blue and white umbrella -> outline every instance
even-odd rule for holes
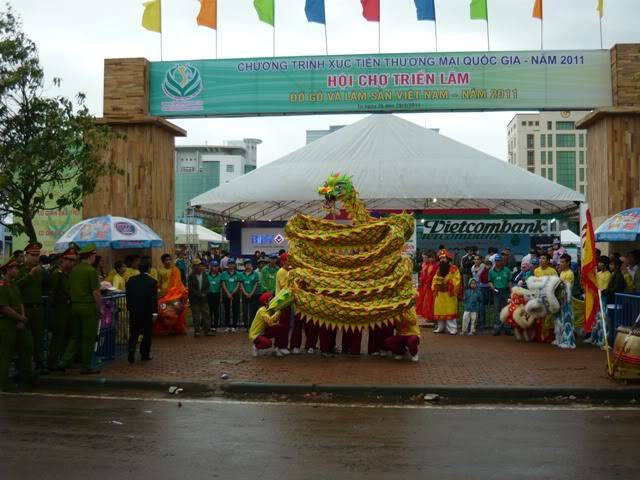
[[[640,240],[640,208],[632,208],[616,214],[608,219],[595,231],[596,242],[634,242]]]
[[[139,221],[127,218],[107,215],[84,220],[71,227],[55,242],[54,249],[58,251],[67,249],[70,243],[74,243],[81,247],[93,243],[99,248],[125,249],[148,248],[161,248],[164,244],[162,240],[150,227]]]

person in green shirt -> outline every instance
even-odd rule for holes
[[[278,260],[278,256],[275,254],[270,254],[268,260],[268,265],[262,268],[261,273],[261,280],[260,287],[262,292],[270,292],[275,296],[276,284],[276,275],[280,267],[277,265]]]
[[[244,271],[241,275],[241,284],[242,310],[242,315],[243,325],[249,330],[252,321],[258,309],[259,298],[260,294],[259,288],[260,278],[259,274],[253,269],[253,262],[249,259],[244,260]]]
[[[89,244],[79,251],[80,263],[71,270],[70,277],[70,292],[72,316],[71,337],[66,347],[59,369],[63,371],[69,366],[79,352],[82,367],[80,374],[95,374],[101,372],[92,366],[96,337],[99,324],[99,314],[102,308],[102,303],[98,273],[92,266],[96,255],[96,248],[95,244]]]
[[[37,243],[31,243],[25,247],[25,263],[19,267],[19,274],[16,284],[20,290],[20,293],[26,316],[29,318],[28,326],[31,331],[34,345],[33,351],[37,369],[42,373],[46,373],[45,366],[45,333],[43,299],[45,278],[45,273],[40,264],[40,257],[42,244]]]
[[[494,302],[496,313],[496,322],[494,328],[494,336],[500,335],[502,331],[506,329],[505,325],[500,319],[500,311],[507,305],[511,288],[511,279],[512,275],[510,270],[506,266],[502,255],[496,254],[494,258],[494,266],[489,273],[489,287],[493,290]]]
[[[235,258],[231,257],[228,261],[226,271],[222,273],[221,283],[222,289],[222,295],[225,318],[226,331],[235,332],[238,325],[240,301],[240,289],[241,277],[237,270]]]
[[[62,355],[71,335],[71,319],[72,315],[70,289],[70,279],[71,271],[77,263],[77,254],[75,249],[68,249],[60,256],[58,268],[51,273],[49,277],[48,299],[49,317],[49,322],[48,329],[52,334],[48,351],[48,366],[51,370],[55,369],[60,362]]]
[[[212,260],[209,265],[209,271],[207,274],[209,282],[209,290],[207,296],[208,301],[211,326],[211,330],[214,334],[220,326],[220,314],[221,292],[221,282],[222,276],[220,269],[219,262],[216,260]]]
[[[29,319],[25,314],[20,295],[20,291],[14,282],[18,276],[18,265],[15,259],[11,259],[7,263],[0,267],[0,272],[4,277],[0,282],[0,391],[14,391],[15,387],[9,383],[9,373],[11,365],[17,353],[18,359],[18,373],[22,380],[29,381],[33,379],[32,363],[33,349],[33,341],[31,332],[28,327]]]

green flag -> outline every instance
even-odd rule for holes
[[[470,19],[476,19],[487,20],[488,22],[488,17],[487,0],[471,0],[470,7]]]
[[[261,21],[274,26],[274,0],[254,0],[254,6],[256,10]]]

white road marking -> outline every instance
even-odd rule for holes
[[[218,398],[198,399],[175,397],[168,398],[150,397],[141,397],[106,395],[68,394],[25,392],[20,394],[0,393],[0,395],[7,397],[18,397],[22,396],[69,399],[124,401],[192,404],[201,405],[219,404],[224,405],[261,405],[295,407],[353,408],[374,409],[399,409],[434,410],[476,410],[493,411],[500,410],[523,411],[591,411],[600,412],[623,411],[640,411],[640,406],[608,406],[577,404],[565,405],[521,405],[487,404],[453,405],[420,404],[404,405],[390,404],[333,403],[294,401],[290,402],[278,401],[244,400],[238,400]]]

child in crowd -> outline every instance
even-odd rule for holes
[[[271,313],[268,309],[268,305],[273,296],[270,292],[265,292],[258,298],[261,305],[257,312],[249,330],[248,336],[252,342],[252,352],[253,356],[258,356],[260,350],[265,350],[274,346],[271,339],[274,338],[275,347],[274,354],[279,357],[283,357],[289,354],[287,347],[288,335],[288,329],[279,323],[280,317],[280,312]]]
[[[464,298],[464,308],[462,328],[460,335],[464,335],[466,333],[469,335],[475,335],[476,325],[478,317],[483,305],[483,299],[482,294],[479,289],[476,280],[472,278],[468,283],[468,287],[465,291]]]
[[[421,333],[415,318],[405,318],[396,328],[396,335],[388,337],[384,341],[384,349],[390,351],[395,355],[394,359],[399,360],[403,359],[407,351],[411,357],[411,361],[415,362],[419,361],[418,347],[419,347]]]

